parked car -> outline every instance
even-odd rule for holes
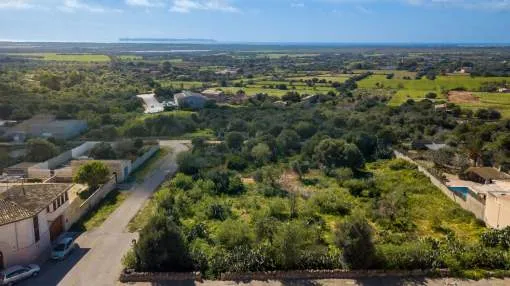
[[[40,267],[35,264],[28,264],[30,265],[23,266],[19,265],[10,267],[0,272],[0,285],[14,285],[15,283],[28,278],[33,277],[38,275],[40,271]]]
[[[72,251],[76,246],[72,237],[65,237],[61,239],[57,242],[57,244],[52,248],[51,258],[55,260],[61,260],[66,258]]]

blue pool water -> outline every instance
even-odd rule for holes
[[[448,189],[449,189],[464,199],[466,199],[468,194],[469,194],[470,190],[468,187],[448,187]]]

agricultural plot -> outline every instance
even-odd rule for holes
[[[500,93],[485,93],[479,92],[481,93],[472,93],[473,96],[479,100],[476,102],[468,103],[464,103],[460,104],[463,108],[467,108],[472,110],[476,110],[482,108],[490,108],[495,109],[501,112],[502,117],[506,118],[510,118],[510,94]]]
[[[75,62],[109,62],[110,58],[106,55],[92,54],[68,54],[46,53],[17,53],[13,54],[8,54],[14,56],[19,56],[23,57],[37,60],[52,61]]]
[[[409,90],[432,91],[439,92],[462,88],[469,91],[478,91],[483,83],[488,82],[500,82],[507,81],[509,78],[501,77],[471,77],[449,76],[438,76],[435,80],[431,80],[424,78],[417,80],[413,79],[409,80],[400,79],[396,78],[388,79],[383,75],[373,75],[358,82],[358,86],[362,88],[381,88],[402,89]]]
[[[320,80],[325,80],[328,82],[337,82],[342,83],[344,82],[352,76],[348,74],[323,74],[325,75],[310,76],[290,77],[287,79],[290,80],[299,81],[304,80],[302,81],[309,80],[317,79]]]

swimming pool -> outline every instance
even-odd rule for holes
[[[466,199],[468,194],[469,194],[470,190],[468,187],[448,187],[448,189],[449,189],[457,195],[464,199]]]

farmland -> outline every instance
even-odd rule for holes
[[[69,54],[47,53],[18,53],[14,54],[8,54],[14,56],[18,56],[33,59],[47,61],[52,61],[73,62],[80,62],[84,63],[89,62],[109,62],[110,58],[106,55],[92,54]]]

